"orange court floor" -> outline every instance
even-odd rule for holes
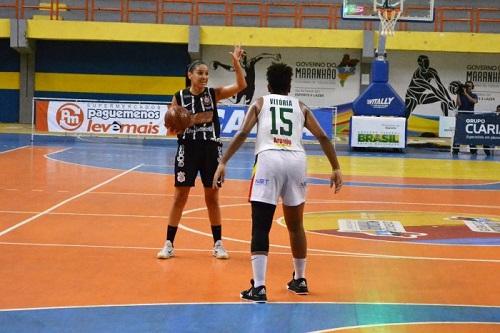
[[[330,332],[500,332],[500,165],[498,155],[473,157],[465,152],[454,158],[448,150],[434,147],[407,148],[404,153],[377,151],[351,151],[343,144],[337,146],[345,183],[340,193],[334,194],[328,183],[329,167],[318,146],[308,146],[308,190],[304,221],[308,242],[307,278],[311,292],[308,296],[293,295],[285,287],[293,271],[288,237],[281,208],[277,209],[270,237],[271,244],[267,277],[268,304],[250,304],[240,300],[239,291],[248,288],[251,276],[250,245],[251,214],[247,196],[253,159],[252,143],[245,145],[228,164],[228,174],[220,193],[224,244],[230,255],[229,260],[217,260],[211,254],[213,243],[200,180],[192,191],[182,218],[175,242],[176,257],[166,260],[156,260],[156,254],[163,245],[173,191],[173,162],[177,145],[171,140],[115,140],[38,136],[4,133],[0,138],[0,332],[7,332]]]

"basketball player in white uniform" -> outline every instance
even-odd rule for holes
[[[297,294],[308,294],[308,288],[305,273],[307,246],[303,220],[306,186],[306,156],[302,142],[302,134],[304,126],[317,138],[331,166],[330,187],[335,186],[335,194],[342,188],[342,176],[334,147],[308,107],[296,98],[288,96],[291,86],[292,68],[285,64],[275,63],[267,68],[268,89],[271,94],[259,98],[250,106],[240,130],[230,143],[218,166],[213,179],[213,188],[218,186],[217,180],[224,181],[225,165],[246,139],[253,127],[257,124],[257,137],[255,147],[256,161],[251,185],[250,200],[252,207],[252,237],[251,246],[253,277],[250,288],[241,292],[241,298],[256,302],[267,302],[267,297],[265,283],[269,245],[269,235],[276,206],[281,196],[285,220],[289,234],[293,258],[294,273],[292,279],[287,285],[287,289]]]

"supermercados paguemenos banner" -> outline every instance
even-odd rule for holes
[[[36,128],[41,131],[98,134],[148,135],[166,135],[166,129],[163,124],[163,120],[168,107],[166,104],[107,102],[90,101],[36,101]]]

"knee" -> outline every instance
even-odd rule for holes
[[[274,213],[276,206],[270,204],[259,202],[252,202],[252,231],[251,252],[269,252],[269,233],[272,225],[272,221]]]
[[[208,208],[209,207],[217,207],[219,204],[219,199],[217,193],[208,192],[206,193],[205,194],[205,202]]]
[[[269,233],[263,230],[254,230],[252,234],[251,247],[251,251],[252,253],[257,252],[269,252]]]
[[[290,234],[299,234],[304,233],[304,229],[302,224],[298,222],[286,222],[287,228]]]
[[[184,206],[186,203],[189,195],[189,191],[181,190],[176,190],[174,197],[175,206],[176,205]]]

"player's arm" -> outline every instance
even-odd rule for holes
[[[305,117],[305,127],[316,137],[320,144],[322,149],[330,163],[332,170],[330,178],[330,187],[335,186],[335,193],[339,192],[342,186],[343,181],[342,176],[340,169],[340,165],[337,158],[336,152],[333,146],[328,137],[317,121],[312,112],[306,105],[301,102],[300,105]]]
[[[196,124],[200,124],[207,123],[211,122],[213,118],[213,112],[211,111],[207,111],[209,112],[204,112],[192,114],[190,116],[190,121],[191,119],[189,126],[190,127]],[[178,105],[179,105],[176,99],[176,96],[174,95],[170,105],[169,108],[170,109]],[[165,120],[166,122],[166,117]]]
[[[206,112],[202,112],[194,114],[193,114],[190,116],[191,120],[191,126],[195,124],[200,124],[212,122],[213,118],[213,113],[212,111],[208,111]]]
[[[199,124],[208,123],[212,121],[213,117],[213,113],[212,111],[209,111],[205,112],[198,113],[192,114],[190,114],[190,122],[189,127],[194,126],[192,125]],[[170,105],[169,108],[170,109],[178,105],[179,105],[176,99],[176,96],[174,95]],[[165,122],[166,120],[166,116],[168,115],[165,115]]]
[[[230,159],[232,157],[245,141],[248,136],[250,132],[257,122],[258,115],[262,107],[263,99],[262,96],[250,105],[240,129],[230,142],[228,147],[221,159],[214,175],[212,187],[217,189],[218,185],[218,182],[223,183],[225,174],[225,166]]]
[[[464,94],[466,97],[471,103],[476,104],[478,101],[478,99],[473,96],[471,95],[473,94],[469,94],[466,90],[464,90]]]
[[[246,85],[245,75],[243,70],[240,64],[240,60],[243,52],[243,49],[239,46],[235,46],[234,51],[230,53],[232,57],[232,66],[234,70],[235,74],[235,83],[226,86],[215,88],[215,96],[217,101],[228,98],[236,94],[246,88],[247,84]]]

